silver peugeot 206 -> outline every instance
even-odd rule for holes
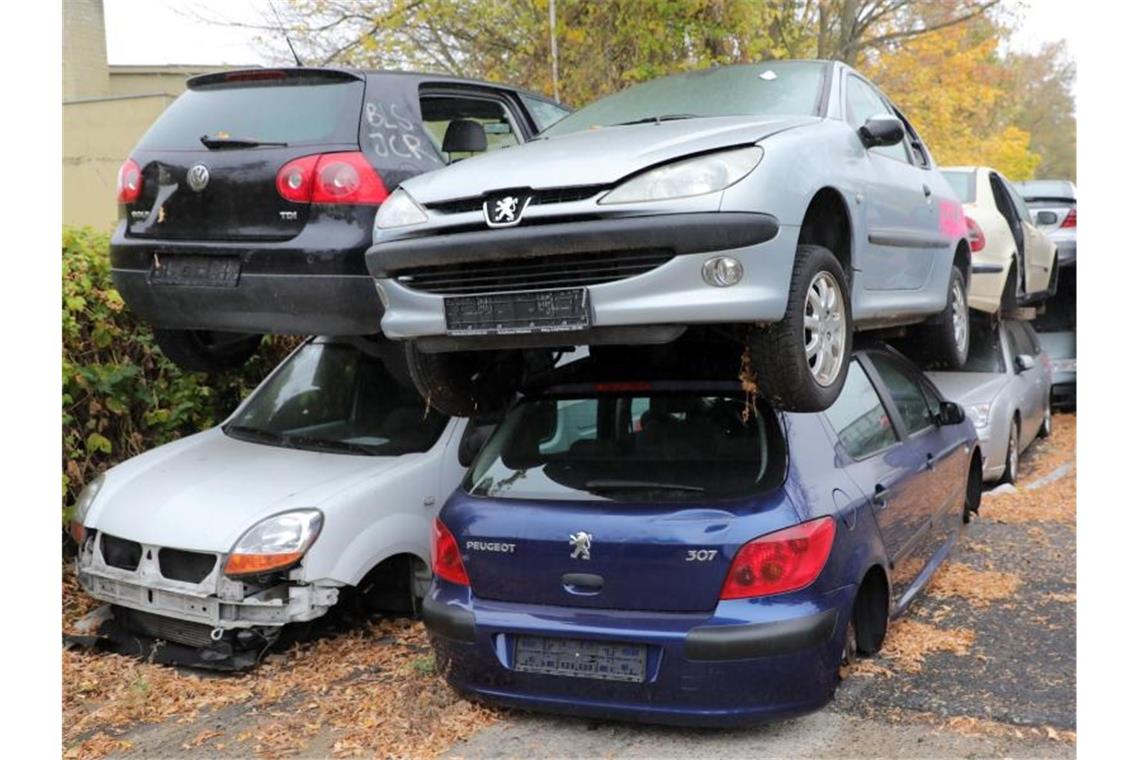
[[[959,202],[906,117],[873,85],[850,67],[835,61],[782,61],[708,69],[645,82],[601,99],[552,125],[535,142],[466,158],[485,143],[488,126],[472,118],[441,171],[408,179],[379,209],[367,262],[383,301],[382,331],[390,338],[404,340],[416,385],[431,405],[448,414],[467,415],[502,405],[530,375],[550,366],[558,351],[577,344],[617,351],[629,344],[662,344],[677,340],[736,340],[758,391],[779,409],[814,412],[829,406],[843,386],[855,330],[905,327],[926,362],[957,368],[968,355],[967,291],[970,269],[966,224]]]

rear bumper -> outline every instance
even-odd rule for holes
[[[845,627],[856,588],[848,587],[812,598],[796,595],[796,599],[722,602],[713,613],[657,613],[536,606],[472,599],[469,591],[436,581],[424,604],[424,616],[441,668],[450,684],[465,695],[499,704],[576,715],[684,725],[725,726],[756,723],[805,713],[825,705],[835,690]],[[514,639],[521,634],[639,644],[646,646],[646,680],[634,683],[514,671]]]
[[[1075,408],[1077,401],[1077,397],[1075,373],[1073,373],[1072,379],[1067,381],[1058,382],[1054,382],[1051,388],[1051,403],[1056,406],[1063,408]]]
[[[1057,256],[1058,265],[1063,266],[1070,266],[1076,263],[1077,252],[1075,239],[1068,240],[1056,240]]]

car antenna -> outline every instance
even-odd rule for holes
[[[280,30],[295,61],[297,67],[304,67],[304,64],[297,53],[285,27],[272,1],[273,0],[266,0],[271,9],[278,23]]]

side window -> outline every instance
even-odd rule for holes
[[[888,447],[899,440],[876,391],[858,361],[851,361],[844,387],[836,401],[824,413],[837,435],[842,446],[853,459],[862,459]]]
[[[503,102],[495,97],[470,97],[424,94],[419,98],[424,127],[434,146],[448,164],[483,152],[496,150],[517,145],[523,141],[520,130]]]
[[[917,378],[893,357],[883,354],[873,354],[872,361],[884,383],[902,419],[903,426],[908,434],[920,431],[933,424],[933,414],[928,402],[927,396]]]
[[[571,113],[570,110],[548,101],[522,94],[522,99],[527,108],[540,130],[544,130]]]
[[[906,134],[906,140],[910,147],[912,156],[916,164],[923,168],[929,168],[931,165],[930,157],[925,146],[908,120],[903,117],[899,114],[904,126]],[[973,178],[971,173],[970,177]]]
[[[1007,328],[1011,345],[1012,352],[1014,356],[1025,354],[1036,357],[1039,352],[1039,345],[1024,324],[1019,322],[1006,322]]]
[[[863,125],[869,117],[882,114],[895,115],[893,110],[869,84],[857,77],[847,76],[847,119],[856,130]],[[892,146],[882,146],[871,148],[870,152],[877,153],[909,164],[909,159],[905,146],[900,143]]]

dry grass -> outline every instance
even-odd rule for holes
[[[888,630],[888,634],[881,651],[881,656],[889,663],[904,671],[913,673],[920,671],[927,656],[935,652],[943,651],[962,656],[967,655],[974,641],[975,635],[973,631],[965,629],[941,629],[929,624],[905,618],[894,623]]]
[[[983,608],[987,607],[994,601],[1009,598],[1021,587],[1022,581],[1018,575],[994,571],[981,571],[961,563],[946,562],[942,565],[931,580],[927,590],[935,597],[958,597],[964,599],[973,606]]]

